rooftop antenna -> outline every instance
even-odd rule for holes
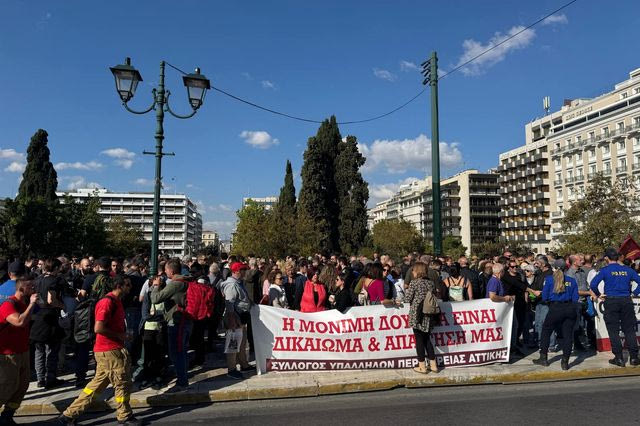
[[[545,111],[545,115],[548,115],[550,110],[550,98],[549,96],[545,96],[543,99],[543,108]]]

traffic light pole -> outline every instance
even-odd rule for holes
[[[440,194],[440,169],[439,146],[439,131],[438,108],[438,79],[437,54],[434,50],[431,55],[430,61],[430,68],[431,104],[431,123],[432,135],[431,140],[432,168],[432,208],[433,230],[433,244],[434,254],[438,255],[442,254],[441,197]]]

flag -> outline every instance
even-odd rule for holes
[[[623,255],[625,259],[635,260],[640,258],[640,246],[634,240],[631,235],[628,235],[620,247],[619,252]]]

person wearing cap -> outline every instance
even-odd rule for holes
[[[231,275],[220,285],[225,299],[225,309],[223,317],[227,330],[231,330],[242,329],[242,339],[237,353],[227,353],[226,358],[228,370],[227,376],[234,379],[239,380],[244,378],[242,372],[250,371],[253,369],[248,362],[246,350],[247,342],[247,325],[250,321],[250,310],[252,304],[242,280],[244,271],[248,269],[248,265],[241,262],[235,262],[230,265]],[[236,370],[239,363],[241,371]]]
[[[188,383],[187,370],[188,364],[187,359],[189,338],[192,331],[193,321],[183,314],[183,309],[186,305],[187,282],[180,273],[183,268],[178,258],[169,260],[165,265],[165,271],[167,278],[165,288],[160,288],[160,280],[153,281],[150,299],[151,304],[165,303],[165,318],[167,322],[168,348],[169,356],[175,367],[177,379],[175,386],[169,389],[168,392],[178,392],[186,390]]]
[[[604,256],[608,264],[599,271],[590,283],[590,288],[594,295],[604,301],[604,321],[608,332],[614,359],[608,360],[610,364],[624,367],[622,345],[619,335],[619,330],[622,329],[629,352],[630,357],[629,364],[633,366],[640,365],[638,357],[638,344],[636,338],[636,319],[633,302],[631,296],[632,281],[637,284],[633,294],[637,297],[640,293],[640,276],[632,269],[618,263],[619,254],[615,249],[610,248],[605,251]],[[604,280],[604,292],[600,294],[598,286]]]
[[[572,349],[573,340],[572,335],[577,316],[575,305],[578,301],[578,286],[575,279],[565,274],[562,269],[560,263],[553,263],[557,266],[552,276],[546,276],[541,299],[549,304],[549,310],[542,326],[542,333],[540,345],[540,354],[539,359],[533,360],[533,364],[545,366],[549,365],[547,358],[551,334],[556,329],[561,329],[564,337],[562,340],[562,348],[563,354],[561,362],[561,369],[566,371],[569,367],[569,359]],[[560,259],[555,261],[565,263]]]
[[[24,274],[25,270],[23,263],[17,259],[13,262],[7,266],[7,274],[9,279],[0,285],[0,303],[14,296],[16,292],[16,280],[20,275]]]

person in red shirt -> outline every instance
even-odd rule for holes
[[[325,285],[319,279],[319,272],[314,270],[311,279],[306,281],[300,304],[300,311],[308,313],[324,311],[327,307],[327,290]]]
[[[5,406],[0,417],[0,424],[16,424],[13,420],[14,413],[19,407],[28,388],[31,373],[30,368],[29,345],[29,327],[31,316],[37,300],[37,295],[34,291],[33,282],[30,277],[19,277],[16,281],[16,293],[4,301],[0,306],[0,407]]]
[[[103,390],[110,384],[114,386],[117,406],[117,418],[119,424],[128,425],[137,425],[141,422],[135,418],[129,403],[130,392],[132,384],[131,375],[131,362],[129,354],[124,345],[126,338],[125,313],[121,300],[131,291],[131,281],[120,275],[115,275],[112,281],[114,290],[98,301],[95,308],[95,324],[94,329],[96,336],[94,347],[94,353],[96,360],[96,372],[92,381],[86,386],[78,397],[64,412],[58,419],[61,424],[75,425],[77,419]]]

